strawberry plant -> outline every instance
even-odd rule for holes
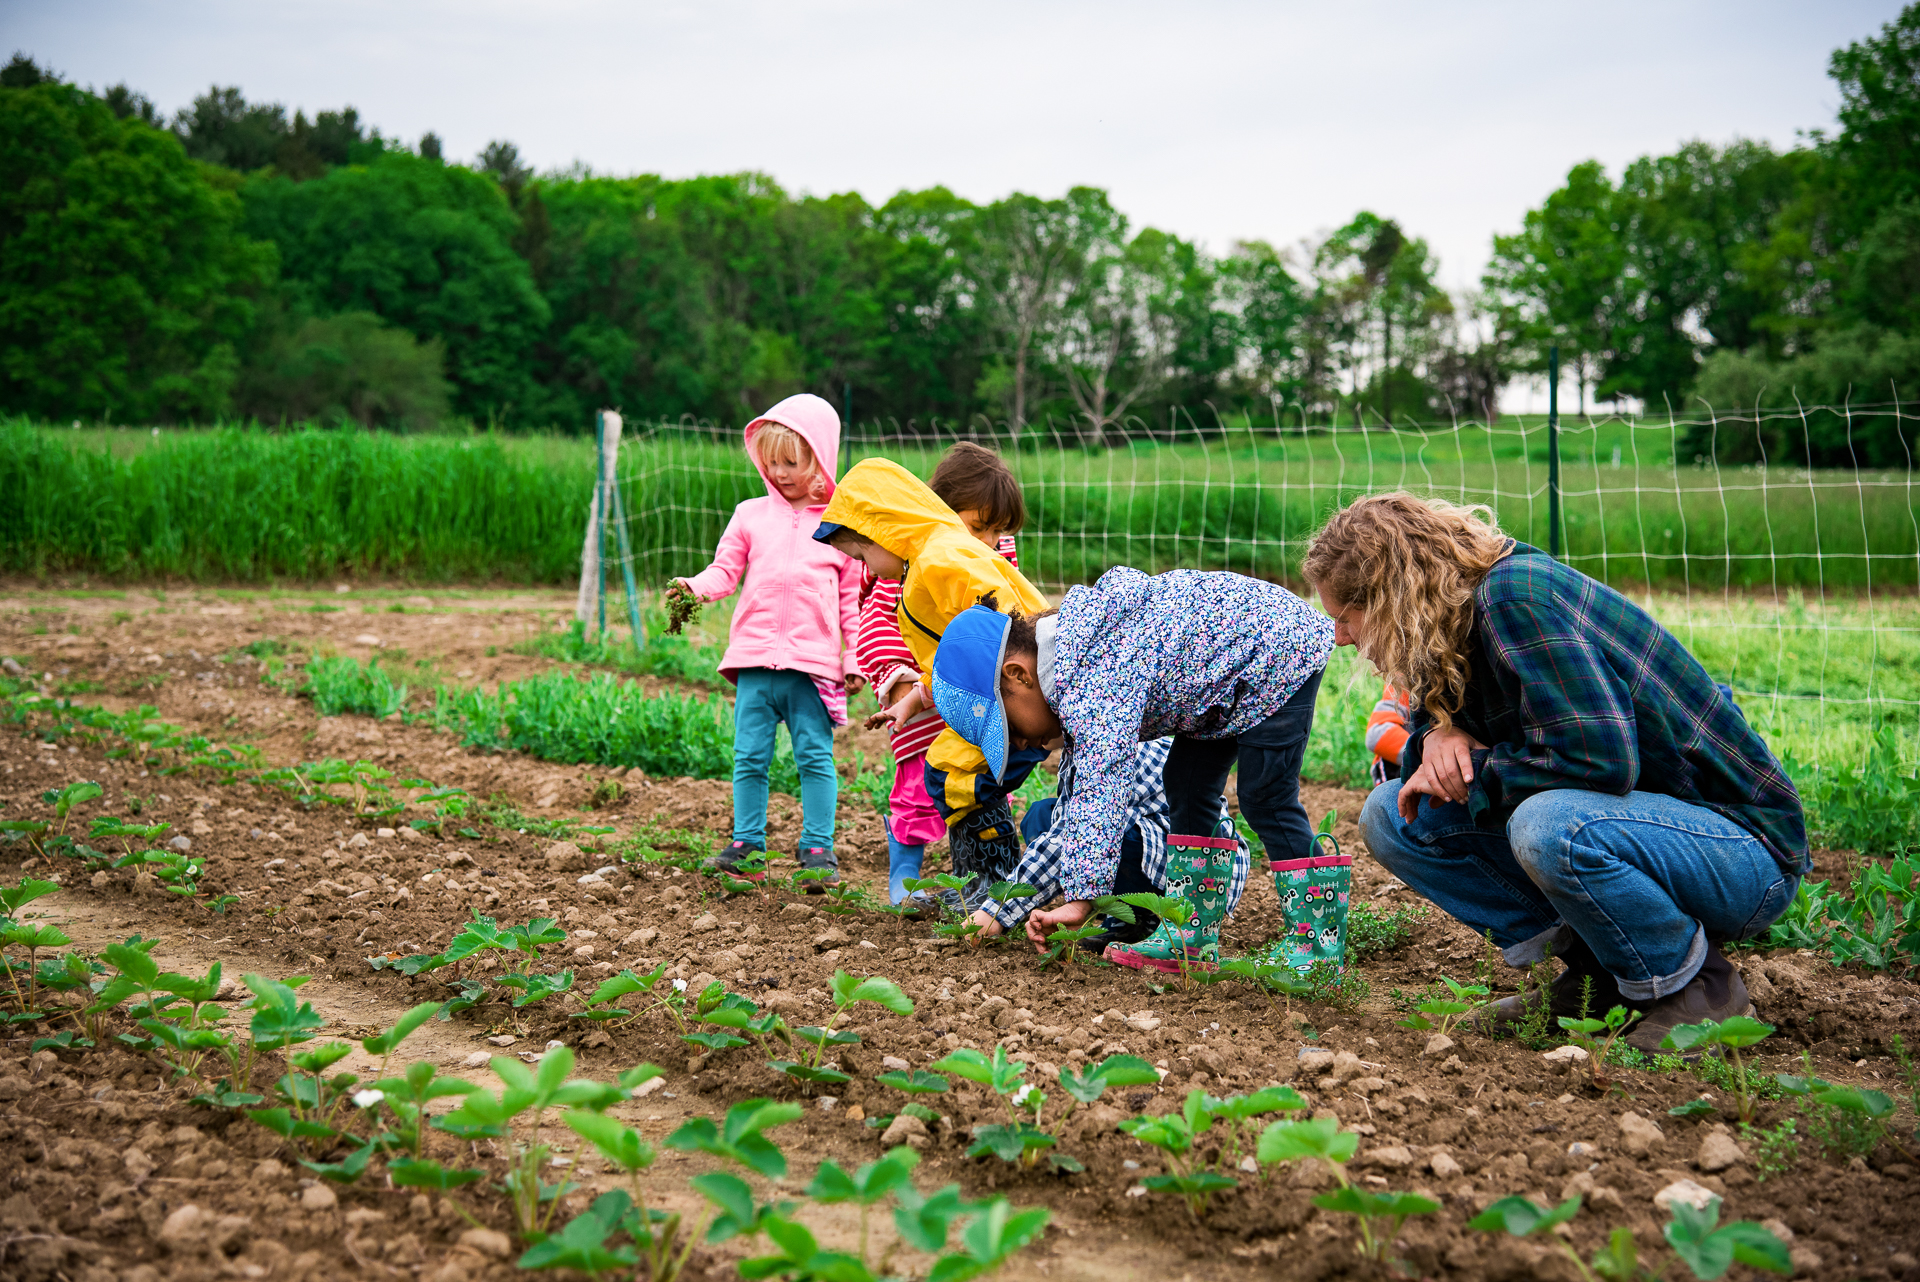
[[[39,967],[37,953],[42,948],[58,948],[72,941],[52,925],[33,923],[18,919],[20,912],[27,904],[58,891],[61,887],[55,882],[26,878],[14,887],[0,886],[0,963],[13,989],[16,1011],[10,1022],[41,1018],[40,1013],[30,1011],[35,1001]],[[26,949],[27,959],[24,967],[7,958],[3,951],[8,948]],[[21,990],[19,975],[23,969],[28,977],[26,991]]]
[[[1010,1116],[1008,1123],[975,1125],[969,1157],[993,1155],[1004,1161],[1030,1167],[1037,1165],[1043,1152],[1052,1168],[1072,1172],[1084,1169],[1077,1158],[1055,1151],[1061,1131],[1077,1105],[1094,1103],[1112,1086],[1158,1083],[1160,1074],[1142,1059],[1118,1054],[1078,1072],[1070,1067],[1061,1071],[1060,1082],[1070,1102],[1049,1127],[1043,1119],[1048,1093],[1023,1080],[1028,1064],[1009,1059],[1004,1044],[996,1046],[992,1059],[969,1048],[958,1049],[932,1066],[989,1088],[1000,1097]],[[886,1075],[876,1079],[900,1089],[946,1090],[937,1072]]]
[[[1552,1234],[1553,1229],[1572,1220],[1581,1208],[1581,1196],[1575,1195],[1554,1209],[1542,1207],[1523,1197],[1509,1196],[1495,1201],[1479,1215],[1468,1221],[1468,1228],[1489,1233],[1502,1231],[1514,1237],[1524,1238],[1539,1233],[1548,1234],[1586,1282],[1598,1282],[1595,1272],[1582,1259],[1567,1238]]]
[[[1720,1022],[1708,1021],[1694,1025],[1676,1025],[1662,1041],[1662,1048],[1682,1052],[1702,1052],[1716,1046],[1726,1047],[1734,1061],[1733,1089],[1736,1095],[1740,1121],[1748,1126],[1752,1123],[1754,1101],[1741,1051],[1763,1040],[1775,1031],[1774,1027],[1747,1016],[1736,1016]]]
[[[1795,1272],[1787,1249],[1772,1232],[1750,1221],[1739,1221],[1717,1227],[1722,1199],[1714,1196],[1700,1210],[1683,1200],[1674,1200],[1670,1209],[1672,1220],[1662,1229],[1666,1240],[1696,1278],[1709,1282],[1722,1276],[1735,1262],[1787,1276]]]
[[[1461,985],[1443,974],[1440,978],[1450,995],[1444,998],[1430,998],[1416,1005],[1412,1016],[1400,1022],[1401,1026],[1420,1031],[1433,1031],[1443,1036],[1486,1005],[1490,994],[1489,986],[1482,984]]]
[[[603,981],[587,1000],[587,1009],[569,1016],[615,1027],[622,1027],[635,1021],[652,1009],[669,1004],[665,996],[654,997],[655,989],[660,988],[668,966],[664,962],[644,977],[629,968]],[[654,999],[637,1012],[613,1004],[635,994],[645,995]],[[663,991],[673,992],[670,982]]]
[[[1587,1052],[1593,1090],[1606,1091],[1611,1083],[1604,1070],[1607,1058],[1615,1042],[1631,1023],[1640,1017],[1640,1011],[1629,1012],[1624,1006],[1616,1005],[1601,1019],[1588,1017],[1578,1018],[1564,1016],[1558,1017],[1558,1025],[1568,1033],[1570,1041]]]
[[[1359,1135],[1340,1129],[1337,1119],[1328,1117],[1274,1122],[1261,1135],[1256,1156],[1261,1165],[1300,1160],[1317,1160],[1324,1163],[1335,1177],[1339,1187],[1312,1200],[1321,1209],[1355,1216],[1361,1236],[1357,1247],[1365,1259],[1382,1261],[1409,1217],[1437,1212],[1439,1204],[1413,1193],[1371,1192],[1352,1185],[1345,1168],[1357,1151]]]
[[[1119,1130],[1161,1151],[1168,1168],[1164,1173],[1144,1178],[1141,1183],[1151,1191],[1173,1193],[1183,1199],[1191,1216],[1197,1219],[1204,1212],[1213,1193],[1238,1186],[1236,1178],[1208,1168],[1201,1141],[1216,1120],[1203,1090],[1190,1090],[1180,1111],[1159,1115],[1143,1115],[1121,1122]]]
[[[873,1129],[884,1129],[900,1114],[911,1116],[929,1125],[939,1120],[939,1114],[913,1097],[943,1093],[949,1091],[949,1081],[941,1074],[925,1070],[886,1071],[874,1078],[876,1083],[887,1086],[909,1096],[909,1101],[901,1107],[898,1114],[885,1114],[868,1118],[865,1125]]]
[[[837,970],[829,983],[836,1011],[825,1026],[804,1026],[790,1030],[791,1036],[812,1046],[814,1051],[801,1062],[776,1059],[768,1061],[769,1067],[801,1085],[803,1090],[815,1085],[841,1083],[852,1079],[835,1064],[824,1059],[829,1046],[858,1044],[859,1034],[838,1029],[852,1007],[862,1002],[871,1002],[899,1015],[910,1014],[914,1008],[912,1001],[891,981],[880,977],[861,978],[844,970]]]

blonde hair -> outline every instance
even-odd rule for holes
[[[827,496],[828,483],[810,446],[797,431],[783,423],[770,419],[759,421],[748,448],[762,468],[780,462],[812,467],[809,495],[817,502]]]
[[[1366,657],[1389,682],[1406,690],[1445,729],[1461,706],[1470,669],[1466,648],[1473,622],[1473,593],[1490,569],[1511,550],[1512,542],[1495,527],[1492,510],[1484,505],[1465,506],[1396,492],[1362,498],[1335,514],[1310,542],[1302,567],[1304,578],[1339,608],[1357,607],[1367,613]]]

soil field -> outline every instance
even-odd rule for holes
[[[1043,968],[1025,944],[979,947],[938,938],[930,925],[863,908],[840,916],[783,887],[743,896],[643,851],[702,850],[726,831],[730,786],[478,754],[417,725],[315,716],[309,703],[267,685],[239,647],[273,636],[301,651],[402,652],[451,679],[495,681],[551,666],[508,649],[570,608],[570,596],[536,593],[63,595],[21,587],[0,592],[0,652],[80,700],[120,710],[151,702],[163,718],[222,742],[255,743],[271,766],[337,756],[468,792],[499,807],[438,837],[330,808],[303,809],[277,790],[202,773],[160,776],[100,745],[52,745],[0,728],[0,817],[47,818],[42,792],[85,778],[105,787],[68,820],[81,831],[99,814],[166,822],[208,860],[201,899],[184,903],[147,876],[31,857],[25,842],[0,846],[0,882],[54,876],[63,889],[33,905],[88,953],[141,934],[162,970],[313,977],[301,990],[335,1037],[366,1037],[417,1003],[455,995],[439,977],[372,970],[367,958],[442,949],[476,910],[509,925],[552,916],[567,935],[540,959],[580,975],[573,992],[516,1011],[497,1001],[421,1027],[398,1054],[495,1087],[486,1058],[569,1046],[581,1076],[601,1080],[646,1061],[664,1069],[663,1082],[610,1111],[657,1144],[683,1123],[758,1096],[798,1101],[804,1115],[771,1133],[788,1154],[792,1197],[828,1158],[849,1169],[884,1152],[878,1118],[905,1098],[871,1079],[900,1062],[918,1070],[957,1048],[1006,1049],[1044,1089],[1067,1067],[1127,1052],[1164,1070],[1159,1085],[1118,1089],[1071,1116],[1059,1145],[1086,1168],[1071,1175],[966,1156],[974,1125],[1007,1120],[998,1099],[957,1078],[922,1136],[918,1183],[1050,1210],[1048,1228],[1002,1275],[1043,1279],[1575,1278],[1551,1240],[1497,1238],[1465,1227],[1478,1210],[1511,1193],[1550,1203],[1582,1193],[1586,1208],[1565,1232],[1584,1258],[1620,1226],[1635,1232],[1643,1260],[1684,1276],[1662,1239],[1655,1194],[1684,1179],[1724,1197],[1723,1218],[1764,1222],[1789,1245],[1800,1277],[1920,1279],[1920,1174],[1912,1156],[1915,1121],[1890,1043],[1920,1044],[1920,989],[1906,978],[1843,971],[1808,953],[1739,954],[1760,1015],[1780,1030],[1748,1057],[1760,1074],[1803,1071],[1892,1094],[1900,1103],[1890,1138],[1863,1157],[1836,1162],[1805,1141],[1791,1170],[1767,1172],[1736,1130],[1728,1094],[1689,1070],[1617,1069],[1607,1094],[1529,1046],[1458,1030],[1444,1048],[1402,1025],[1407,997],[1446,976],[1511,992],[1527,978],[1489,958],[1483,941],[1432,912],[1411,922],[1409,940],[1357,964],[1370,990],[1353,1005],[1276,1001],[1240,983],[1185,987],[1094,964]],[[68,1019],[12,1026],[0,1044],[0,1278],[417,1278],[447,1281],[518,1276],[506,1197],[479,1184],[462,1191],[482,1231],[437,1199],[372,1176],[346,1186],[316,1180],[283,1139],[237,1113],[189,1104],[190,1090],[112,1038],[133,1026],[117,1016],[95,1050],[29,1050]],[[1441,1209],[1408,1222],[1388,1266],[1359,1260],[1352,1220],[1311,1206],[1332,1175],[1312,1161],[1241,1176],[1199,1215],[1140,1181],[1163,1170],[1159,1153],[1115,1129],[1132,1114],[1176,1111],[1190,1089],[1222,1096],[1282,1083],[1362,1137],[1351,1175],[1359,1188],[1421,1192]],[[663,1013],[615,1027],[572,1018],[600,978],[663,964],[694,991],[715,979],[796,1024],[830,1024],[834,971],[889,977],[914,1001],[910,1015],[853,1007],[859,1043],[834,1050],[851,1082],[806,1094],[746,1048],[695,1055]],[[1391,913],[1410,896],[1366,855],[1353,828],[1364,794],[1308,784],[1303,797],[1314,818],[1337,809],[1336,835],[1357,857],[1353,899]],[[879,817],[843,789],[838,840],[844,877],[884,888],[886,849]],[[573,1181],[560,1221],[624,1179],[573,1134],[551,1125],[546,1136]],[[714,1161],[666,1149],[644,1180],[655,1204],[692,1213],[702,1205],[686,1184]],[[1222,944],[1230,955],[1265,942],[1281,924],[1272,884],[1256,877]],[[502,1174],[505,1147],[431,1133],[429,1155]],[[851,1249],[862,1228],[851,1208],[808,1206],[802,1216],[829,1248]],[[697,1250],[687,1276],[725,1278],[759,1240]],[[799,830],[797,802],[776,797],[770,844],[789,850]],[[1766,1129],[1793,1115],[1793,1101],[1765,1098],[1754,1121]],[[842,754],[883,752],[876,736],[843,733]],[[357,1047],[337,1069],[370,1077],[379,1065]],[[892,1267],[923,1276],[931,1259],[902,1248]],[[1697,1118],[1667,1112],[1705,1093],[1717,1107]],[[1844,875],[1845,856],[1822,851],[1816,876]],[[255,1068],[256,1091],[285,1071],[272,1055]],[[560,839],[556,819],[613,831]],[[874,1217],[875,1254],[894,1242],[891,1220]],[[240,897],[224,915],[203,906],[221,893]]]

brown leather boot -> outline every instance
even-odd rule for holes
[[[1697,975],[1680,991],[1642,1006],[1642,1018],[1629,1027],[1622,1039],[1629,1045],[1649,1055],[1678,1053],[1662,1049],[1661,1043],[1677,1025],[1716,1021],[1755,1013],[1743,981],[1726,957],[1715,946],[1709,945],[1706,959]],[[1698,1057],[1698,1051],[1685,1055],[1689,1059]]]
[[[1511,1033],[1527,1023],[1543,1003],[1547,1006],[1546,1033],[1558,1036],[1558,1017],[1580,1018],[1584,993],[1587,1017],[1603,1018],[1611,1007],[1626,1003],[1612,975],[1605,970],[1583,940],[1576,939],[1562,956],[1565,967],[1560,975],[1546,985],[1498,1000],[1476,1014],[1469,1023],[1476,1031],[1492,1034]],[[1584,984],[1591,979],[1590,991]]]

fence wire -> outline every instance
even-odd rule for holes
[[[1914,417],[1896,405],[1641,418],[1598,416],[1560,424],[1562,555],[1569,563],[1633,597],[1685,641],[1715,677],[1732,685],[1748,714],[1782,750],[1811,765],[1892,752],[1902,763],[1920,762],[1920,526],[1913,459]],[[841,470],[866,457],[890,457],[925,479],[947,446],[962,438],[998,449],[1022,482],[1029,518],[1018,539],[1023,570],[1052,596],[1122,563],[1152,572],[1181,567],[1230,570],[1294,584],[1307,540],[1332,511],[1362,495],[1396,489],[1490,507],[1502,530],[1544,549],[1548,540],[1548,428],[1538,419],[1334,430],[1223,422],[1181,414],[1165,425],[1090,435],[1072,425],[941,427],[859,425],[842,438]],[[742,447],[740,429],[687,424],[627,425],[616,474],[626,501],[629,555],[622,559],[645,591],[706,566],[735,504],[767,492]],[[1883,465],[1837,468],[1768,461],[1785,457],[1831,457],[1836,448]],[[1871,415],[1874,449],[1853,450],[1857,428]],[[1345,689],[1367,684],[1357,664]]]

